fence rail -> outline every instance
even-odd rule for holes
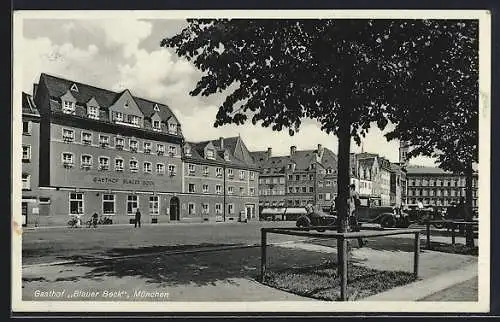
[[[267,264],[267,234],[272,233],[286,235],[311,237],[334,238],[337,240],[338,247],[340,246],[341,252],[339,257],[339,269],[341,280],[341,301],[347,301],[347,270],[348,266],[347,247],[347,240],[350,239],[368,237],[376,237],[407,234],[414,234],[414,249],[413,272],[415,277],[418,277],[420,245],[420,237],[421,229],[392,229],[372,231],[346,232],[342,233],[336,232],[310,232],[308,228],[291,227],[289,228],[261,228],[261,257],[260,278],[261,282],[265,281],[266,268]],[[336,229],[336,227],[330,226],[315,226],[313,230],[320,229]]]
[[[467,221],[445,220],[430,220],[424,222],[426,226],[426,248],[430,250],[432,249],[431,244],[431,238],[430,240],[431,233],[430,226],[433,224],[438,224],[451,225],[451,231],[452,245],[455,245],[456,237],[456,227],[459,226],[464,225],[467,229],[467,226],[477,226],[479,225],[478,221]]]

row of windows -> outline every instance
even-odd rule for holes
[[[66,142],[75,142],[75,131],[72,129],[63,128],[62,131],[63,140]],[[93,140],[93,134],[90,132],[81,132],[81,143],[87,145],[91,145]],[[102,147],[110,147],[110,135],[99,134],[98,140],[98,144]],[[131,137],[128,141],[128,150],[132,152],[138,152],[139,148],[139,141]],[[114,143],[114,147],[119,150],[124,150],[126,141],[125,138],[119,137],[115,137]],[[142,146],[143,152],[146,153],[152,153],[153,151],[153,143],[145,141]],[[165,152],[165,145],[163,144],[157,143],[155,147],[156,149],[154,152],[162,156]],[[169,155],[173,156],[177,154],[177,150],[176,146],[169,145],[168,150]]]
[[[453,203],[457,204],[461,201],[460,200],[459,198],[430,198],[420,199],[410,198],[412,199],[408,199],[410,205],[411,204],[416,204],[420,201],[421,202],[425,205],[426,205],[447,206],[452,204]],[[473,207],[477,207],[477,200],[473,200]]]
[[[259,195],[266,195],[264,196],[271,195],[285,195],[285,189],[283,188],[275,188],[273,189],[259,189]]]
[[[314,187],[301,187],[295,186],[297,187],[288,187],[288,192],[291,193],[313,193],[314,191]]]
[[[272,178],[259,178],[259,184],[284,184],[285,182],[285,178],[283,177],[274,177]]]
[[[328,201],[332,199],[332,197],[331,193],[326,193],[324,194],[318,194],[318,198],[319,200],[323,200]]]
[[[435,189],[437,190],[429,189],[409,189],[408,191],[408,195],[411,196],[415,195],[416,196],[465,196],[465,188],[462,188],[458,189]]]
[[[82,154],[80,160],[80,167],[83,169],[88,170],[92,169],[93,165],[93,156],[84,154]],[[64,167],[69,168],[74,167],[74,157],[73,153],[67,152],[62,152],[62,163]],[[110,170],[110,158],[106,156],[99,156],[98,159],[98,170]],[[114,159],[114,170],[119,172],[124,171],[124,159],[118,157]],[[129,160],[129,170],[132,172],[139,172],[139,162],[134,159]],[[156,170],[157,174],[165,174],[165,163],[156,163]],[[152,173],[152,163],[147,161],[143,163],[143,172],[148,173]],[[169,164],[167,167],[169,175],[173,176],[176,175],[176,166]]]
[[[188,164],[188,175],[196,175],[197,166],[194,164]],[[222,177],[223,171],[224,170],[220,167],[216,167],[215,170],[216,177]],[[205,165],[204,167],[203,165],[203,175],[207,176],[210,175],[210,167]],[[246,177],[246,171],[244,170],[240,170],[239,173],[239,179],[243,181]],[[233,169],[230,168],[226,170],[229,177],[234,177],[234,173]],[[249,179],[254,181],[255,177],[255,172],[251,171],[249,171]]]
[[[201,215],[205,215],[210,213],[210,205],[207,203],[201,203]],[[197,214],[196,209],[196,204],[191,202],[189,203],[188,204],[188,214],[191,215],[195,215]],[[215,214],[218,215],[222,215],[223,211],[222,212],[223,207],[221,203],[216,203],[214,206]],[[230,216],[231,215],[235,213],[235,209],[234,204],[227,204],[227,212]]]
[[[412,179],[408,180],[408,186],[434,186],[455,187],[465,187],[466,182],[465,178],[449,179],[422,179],[418,178],[416,179]],[[477,180],[475,177],[473,180],[473,185],[477,184]]]
[[[291,181],[308,180],[314,180],[314,174],[304,174],[300,175],[296,174],[296,175],[289,174],[288,176],[288,180]]]
[[[188,192],[191,193],[195,193],[197,192],[196,188],[196,184],[190,183],[188,185]],[[221,194],[222,192],[222,187],[219,183],[215,185],[215,190],[214,190],[216,194]],[[202,192],[204,193],[208,193],[210,192],[208,184],[202,184]],[[227,189],[227,194],[231,195],[235,193],[234,188],[233,186],[228,186]],[[255,194],[255,188],[251,187],[250,186],[248,193],[249,196],[254,196]],[[239,195],[244,195],[245,191],[244,187],[239,187]]]
[[[70,193],[69,200],[69,206],[70,214],[84,214],[85,212],[84,193]],[[102,214],[107,215],[116,215],[116,196],[113,194],[102,194]],[[127,195],[126,204],[126,210],[128,215],[134,215],[139,206],[139,199],[137,195]],[[160,201],[159,196],[149,196],[149,215],[158,215],[160,207]]]
[[[303,199],[301,200],[288,200],[287,202],[288,206],[304,206],[308,204],[312,204],[314,203],[312,199],[308,200]]]

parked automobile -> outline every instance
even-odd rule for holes
[[[373,223],[380,224],[381,227],[386,228],[391,228],[395,227],[400,228],[408,228],[411,223],[410,219],[410,215],[406,212],[395,212],[394,207],[388,206],[374,206],[370,207],[362,206],[358,208],[358,220],[362,223]]]
[[[337,216],[321,211],[317,210],[311,213],[302,215],[298,218],[296,222],[296,226],[300,228],[313,228],[316,226],[332,226],[336,228],[337,220]],[[319,232],[323,232],[327,229],[323,228],[315,229]]]

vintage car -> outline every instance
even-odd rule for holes
[[[374,206],[370,207],[364,206],[358,207],[358,219],[362,226],[362,223],[374,223],[379,225],[384,228],[408,228],[411,223],[409,214],[403,211],[399,212],[395,212],[393,207],[389,206]]]
[[[317,210],[312,213],[306,214],[299,217],[296,222],[296,226],[300,228],[313,228],[316,226],[332,226],[332,229],[336,229],[337,220],[337,216],[318,210]],[[315,229],[319,232],[323,232],[327,229],[323,228]]]

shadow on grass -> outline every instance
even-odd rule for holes
[[[332,261],[320,265],[304,267],[296,269],[287,269],[266,273],[266,279],[264,284],[288,292],[307,297],[324,300],[333,301],[339,300],[340,296],[340,279],[337,273],[337,265]],[[393,271],[382,271],[350,264],[348,269],[347,294],[349,300],[355,300],[385,291],[395,287],[404,285],[413,282],[417,280],[413,274],[407,272]]]
[[[92,279],[106,277],[136,277],[144,280],[148,283],[155,283],[165,287],[191,284],[196,286],[215,285],[219,282],[230,283],[236,283],[232,280],[239,278],[256,280],[260,273],[260,247],[248,248],[173,255],[163,254],[141,257],[79,263],[78,266],[92,268],[80,278],[85,279]],[[319,265],[330,259],[323,253],[270,246],[268,250],[268,268],[274,270],[302,267],[306,265]]]

